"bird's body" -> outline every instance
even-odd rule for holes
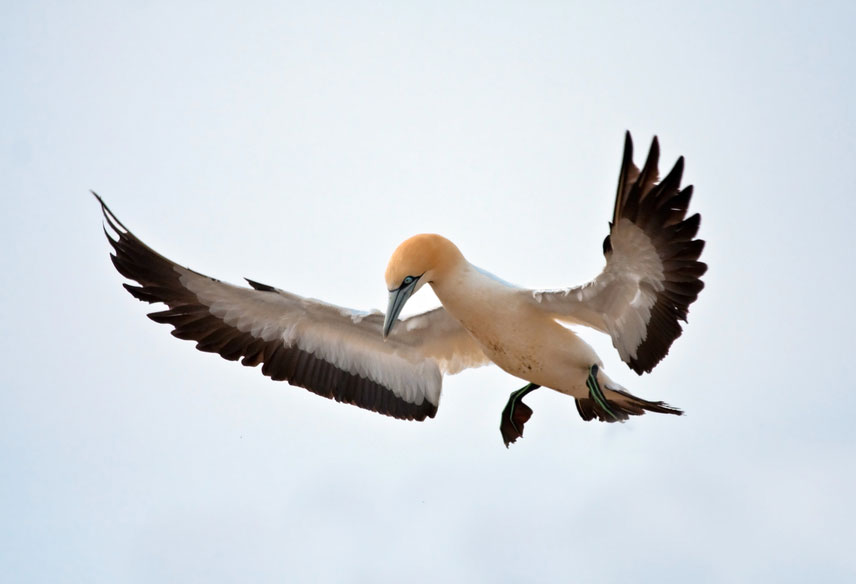
[[[572,396],[583,397],[585,393],[585,379],[592,364],[600,365],[600,361],[592,348],[569,329],[561,325],[536,301],[532,291],[514,286],[471,264],[462,255],[457,262],[428,282],[447,312],[456,319],[475,340],[488,359],[510,374],[532,383],[553,389]],[[442,241],[451,246],[451,242],[437,235],[422,235],[415,238],[430,238]]]
[[[390,302],[386,314],[357,312],[304,298],[248,279],[251,289],[226,284],[175,264],[149,248],[124,227],[99,198],[107,224],[119,239],[108,236],[116,252],[112,259],[119,272],[141,285],[124,285],[139,300],[165,303],[170,309],[149,314],[153,320],[173,325],[175,337],[197,341],[197,348],[251,366],[262,364],[262,373],[276,380],[285,380],[327,397],[400,418],[421,420],[435,415],[439,401],[442,375],[492,362],[528,384],[511,395],[500,426],[506,445],[520,437],[531,410],[520,401],[524,395],[542,385],[573,397],[583,420],[620,421],[647,411],[680,414],[679,409],[634,397],[604,374],[601,359],[567,325],[585,325],[610,335],[622,359],[639,374],[652,370],[682,331],[679,320],[686,320],[687,310],[703,287],[700,277],[707,267],[697,260],[705,242],[695,239],[700,216],[686,218],[692,187],[679,190],[684,159],[659,183],[657,173],[659,150],[656,138],[642,171],[632,164],[632,144],[628,133],[610,232],[603,245],[607,263],[602,273],[586,285],[559,290],[533,290],[514,286],[472,265],[449,239],[433,234],[416,235],[402,243],[393,253],[385,273]],[[399,321],[397,317],[408,298],[426,283],[431,285],[443,307]]]

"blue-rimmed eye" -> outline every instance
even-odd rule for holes
[[[415,279],[413,276],[406,276],[403,281],[403,285],[408,285],[412,283]]]

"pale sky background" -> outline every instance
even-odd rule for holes
[[[856,119],[856,3],[712,2],[705,8],[682,3],[496,2],[354,3],[5,2],[0,10],[0,178],[4,190],[0,210],[0,573],[4,582],[853,582],[856,577],[856,447],[853,334]],[[411,234],[433,230],[454,240],[471,261],[521,286],[556,287],[581,283],[598,273],[626,128],[633,132],[641,158],[653,134],[660,136],[664,166],[685,154],[710,268],[684,334],[653,373],[640,378],[622,363],[606,337],[589,334],[612,377],[638,395],[683,407],[685,418],[648,415],[621,425],[583,423],[569,398],[543,389],[526,398],[535,411],[523,439],[506,451],[497,427],[508,394],[523,384],[492,366],[447,378],[437,419],[409,424],[332,402],[195,349],[144,316],[151,308],[127,295],[109,259],[93,188],[143,241],[179,263],[233,283],[244,276],[355,309],[385,308],[383,271],[394,246]],[[409,307],[411,312],[435,304],[427,287]]]

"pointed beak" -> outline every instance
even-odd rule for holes
[[[395,290],[389,292],[389,299],[388,308],[385,317],[383,328],[383,339],[387,338],[403,307],[413,292],[416,286],[410,285],[408,286],[403,286]]]

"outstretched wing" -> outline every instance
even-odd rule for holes
[[[384,341],[382,335],[383,316],[380,312],[362,313],[313,300],[249,280],[250,288],[227,284],[178,265],[146,246],[117,219],[95,192],[107,224],[104,231],[116,252],[110,256],[119,273],[140,285],[123,284],[134,297],[150,303],[165,303],[169,309],[148,314],[153,321],[173,325],[176,338],[196,341],[196,348],[250,366],[262,365],[262,373],[275,380],[284,380],[323,396],[397,418],[421,420],[436,414],[441,392],[442,375],[490,362],[472,338],[442,307],[404,320]]]
[[[685,160],[681,156],[667,176],[658,183],[659,144],[655,136],[642,172],[633,163],[633,144],[628,131],[610,232],[602,244],[607,262],[601,274],[585,285],[561,290],[533,292],[534,299],[560,320],[590,326],[609,334],[622,359],[637,373],[649,372],[667,353],[672,343],[683,332],[679,321],[686,321],[689,306],[705,285],[700,279],[707,269],[706,264],[698,261],[705,242],[694,238],[699,228],[700,214],[686,218],[693,187],[679,188]]]

